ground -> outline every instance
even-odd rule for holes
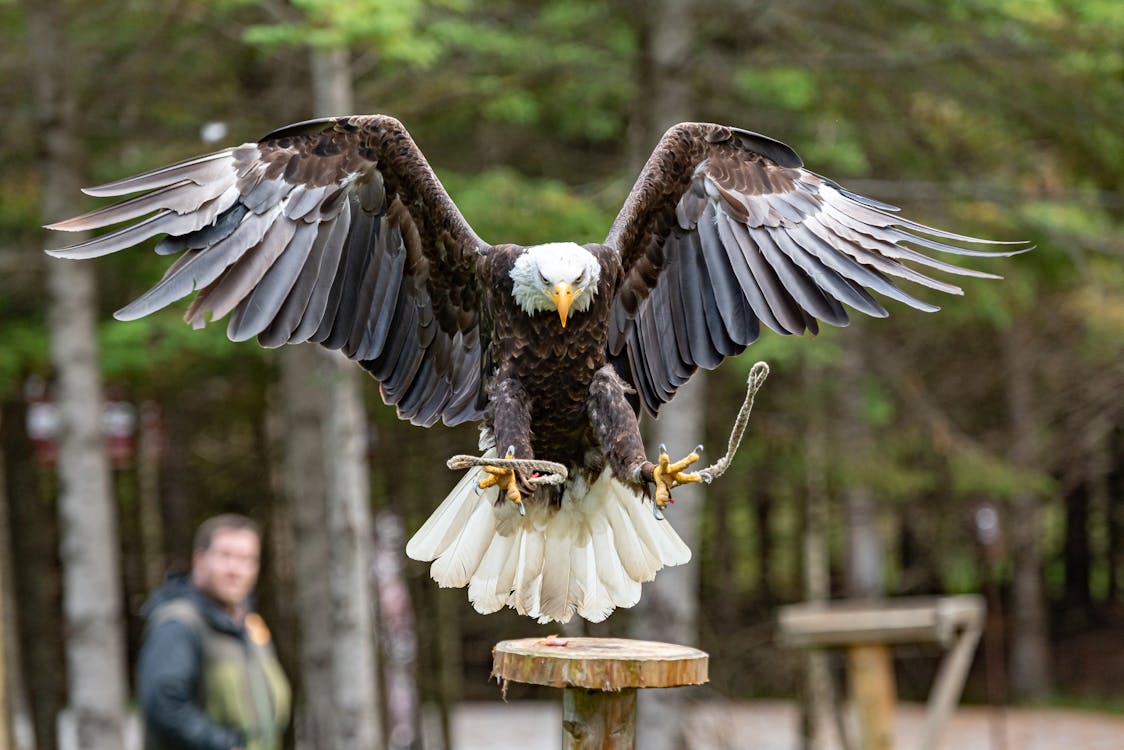
[[[942,737],[939,750],[1124,750],[1124,716],[1071,709],[1027,708],[997,710],[972,706],[959,708]],[[688,721],[688,734],[693,740],[684,750],[799,750],[796,705],[786,701],[764,701],[749,703],[704,703],[695,708]],[[459,705],[452,720],[457,750],[499,750],[516,747],[522,750],[557,750],[561,740],[561,702],[530,701],[504,702],[472,702]],[[897,747],[916,748],[925,708],[916,704],[900,705],[896,723]],[[426,741],[425,748],[441,747],[436,741]],[[430,724],[427,739],[435,727]]]

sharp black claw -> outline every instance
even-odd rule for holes
[[[510,445],[512,446],[509,446],[505,455],[508,456],[514,456],[514,445]]]
[[[694,452],[698,454],[702,454],[704,449],[703,444],[699,443],[696,447],[694,451]]]
[[[668,453],[667,448],[665,443],[661,443],[659,446],[659,452],[662,454]]]
[[[713,482],[714,477],[712,473],[705,471],[699,472],[699,473],[705,483],[709,485]]]
[[[524,504],[521,502],[517,504],[519,514],[522,518],[526,516],[526,512]]]
[[[656,520],[660,521],[665,520],[665,518],[662,512],[657,504],[653,502],[653,514]]]

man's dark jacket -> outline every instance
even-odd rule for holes
[[[236,622],[220,605],[184,578],[172,578],[153,594],[143,609],[147,625],[137,665],[138,699],[146,725],[145,750],[228,750],[235,748],[273,750],[289,717],[289,689],[269,641],[268,631],[258,615],[250,614],[243,623]]]

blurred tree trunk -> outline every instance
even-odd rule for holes
[[[15,599],[12,594],[10,542],[11,537],[7,513],[8,503],[5,488],[4,456],[0,455],[0,750],[12,750],[14,746],[13,720],[15,703],[11,697],[18,688],[13,667],[18,660],[16,656],[16,639],[12,637],[15,620]]]
[[[1091,499],[1091,480],[1086,477],[1079,481],[1065,496],[1065,533],[1063,551],[1065,599],[1065,624],[1071,626],[1082,626],[1088,623],[1092,601],[1090,582],[1092,559],[1090,545],[1089,527]]]
[[[1014,563],[1012,597],[1010,612],[1011,633],[1010,684],[1017,698],[1031,699],[1045,697],[1051,686],[1046,598],[1042,578],[1042,554],[1040,544],[1040,497],[1032,490],[1023,489],[1017,493],[1012,504],[1010,519]],[[1011,330],[1001,337],[1006,377],[1010,432],[1009,457],[1015,467],[1032,471],[1040,465],[1038,427],[1033,390],[1030,322],[1016,315]]]
[[[328,571],[331,624],[331,650],[334,747],[340,750],[383,747],[377,682],[375,611],[376,602],[372,589],[373,537],[370,507],[370,492],[366,452],[366,418],[361,391],[359,368],[338,353],[304,346],[322,361],[315,367],[324,377],[317,394],[326,498],[326,517],[330,562]],[[314,48],[311,53],[315,115],[319,116],[345,114],[352,110],[351,78],[347,50]],[[323,584],[323,569],[313,585]]]
[[[101,427],[102,393],[96,342],[94,270],[92,265],[55,260],[48,263],[48,319],[51,359],[57,374],[59,501],[63,579],[63,619],[65,623],[69,708],[74,714],[78,746],[84,750],[119,750],[123,746],[126,693],[124,629],[115,507]],[[29,0],[25,4],[42,154],[42,215],[48,222],[78,213],[80,149],[78,140],[77,103],[65,75],[76,66],[65,41],[65,10],[57,0]]]
[[[878,503],[874,493],[863,479],[849,481],[843,492],[845,536],[847,541],[844,570],[847,595],[851,597],[879,597],[885,594],[884,565],[884,543],[878,525]],[[839,397],[841,420],[839,443],[853,463],[852,468],[864,471],[873,464],[874,456],[873,439],[862,409],[863,395],[863,381],[867,374],[866,360],[867,355],[863,332],[857,323],[853,323],[841,362]]]
[[[325,461],[328,466],[328,525],[332,543],[331,590],[334,640],[333,645],[334,696],[339,750],[383,747],[380,700],[378,696],[375,615],[376,601],[373,594],[373,537],[365,435],[366,421],[359,384],[360,369],[340,355],[335,355],[335,368],[329,390],[332,401],[325,419]]]
[[[5,451],[0,450],[0,750],[35,750],[32,716],[21,661],[21,640],[18,633],[19,627],[18,599],[15,594],[13,528],[9,511],[10,505]],[[9,426],[8,430],[22,430],[22,425]],[[0,413],[0,429],[4,417]]]
[[[160,481],[160,459],[162,452],[162,414],[156,401],[145,401],[140,408],[138,437],[137,470],[138,511],[144,586],[146,591],[153,591],[161,584],[167,571],[167,559],[165,553],[165,540],[159,487]]]
[[[322,748],[383,747],[377,681],[372,574],[373,545],[366,454],[366,423],[358,367],[338,354],[313,345],[286,346],[280,352],[285,469],[283,474],[294,538],[293,578],[300,629],[301,702],[297,723],[297,744],[303,748]],[[315,115],[345,114],[351,110],[351,86],[346,50],[310,50]]]
[[[377,582],[379,622],[379,639],[382,645],[382,685],[386,710],[384,719],[388,750],[410,750],[420,744],[420,712],[417,681],[417,632],[414,611],[404,576],[405,532],[401,517],[393,511],[384,510],[374,519],[375,545],[374,569]]]
[[[191,417],[179,408],[161,409],[164,418],[165,446],[157,478],[160,502],[159,509],[165,547],[165,573],[187,573],[190,569],[191,549],[194,532],[189,504],[192,488],[194,484],[189,463],[189,453],[191,442]]]
[[[65,702],[61,629],[58,620],[61,594],[59,590],[57,516],[53,500],[45,501],[39,486],[40,478],[27,430],[27,402],[21,399],[4,402],[0,418],[8,427],[0,432],[2,452],[6,470],[4,487],[8,502],[8,521],[12,529],[21,532],[10,537],[11,570],[21,572],[12,581],[13,595],[19,606],[15,612],[16,622],[11,637],[19,649],[11,652],[19,658],[16,667],[25,676],[26,691],[16,694],[26,715],[27,750],[52,750],[56,747],[55,718]],[[34,702],[24,700],[29,695],[35,695]]]
[[[296,739],[299,748],[333,748],[332,644],[331,601],[326,581],[330,568],[329,534],[326,522],[327,513],[325,465],[323,460],[320,404],[327,367],[326,356],[316,345],[284,346],[279,353],[281,376],[282,415],[284,443],[284,466],[283,479],[295,541],[293,562],[294,605],[299,621],[300,700],[296,717]]]
[[[758,601],[763,608],[769,609],[773,607],[777,599],[773,586],[771,572],[772,567],[771,562],[773,554],[773,540],[770,531],[770,520],[775,501],[772,491],[755,492],[754,512],[758,537],[757,544],[757,570],[758,574],[757,593]]]
[[[1107,598],[1109,602],[1119,601],[1124,593],[1124,582],[1121,581],[1120,572],[1124,567],[1124,428],[1116,427],[1107,438],[1105,461],[1110,468],[1105,479],[1105,488],[1107,499],[1107,537],[1108,585]]]
[[[643,37],[639,71],[639,102],[646,106],[634,135],[634,167],[638,170],[666,128],[678,122],[691,119],[692,107],[688,70],[694,37],[693,0],[658,0],[638,8]],[[644,591],[630,621],[632,637],[692,645],[698,641],[699,564],[696,558],[687,564],[662,570],[653,582],[644,585]],[[679,389],[674,401],[664,406],[650,433],[648,445],[666,444],[674,461],[704,441],[706,388],[699,375]],[[637,746],[650,750],[682,747],[685,706],[683,690],[646,691],[638,702]],[[667,515],[686,544],[698,555],[701,513],[704,491],[679,489],[681,499]]]
[[[829,498],[827,485],[828,433],[822,399],[819,395],[822,391],[823,368],[807,360],[803,366],[805,402],[809,414],[804,443],[805,467],[805,486],[803,552],[802,557],[805,601],[826,602],[830,596],[830,555],[828,546]],[[821,649],[811,649],[804,654],[802,722],[803,750],[827,750],[835,745],[835,688],[831,677],[828,651]]]

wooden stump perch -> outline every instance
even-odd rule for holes
[[[492,676],[506,683],[510,681],[563,688],[563,750],[630,750],[635,747],[637,688],[670,687],[702,684],[708,681],[708,654],[693,648],[665,643],[609,638],[526,638],[499,642],[494,648]]]

